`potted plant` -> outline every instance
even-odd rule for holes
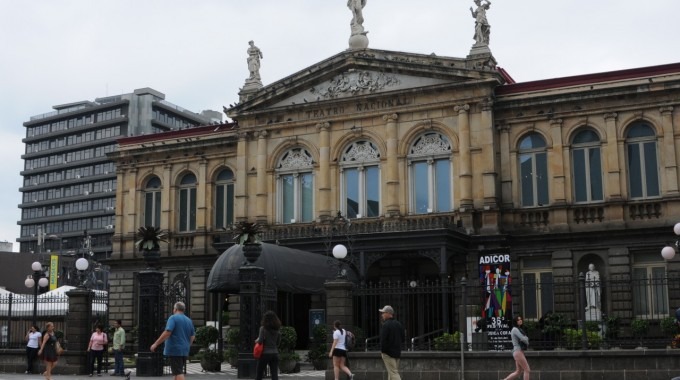
[[[643,348],[643,339],[647,334],[649,330],[649,322],[644,319],[636,319],[631,322],[631,329],[634,337],[639,338],[639,344],[638,348]]]
[[[679,328],[675,317],[668,317],[660,321],[660,326],[661,330],[665,337],[671,337],[671,344],[668,346],[672,346],[673,341],[674,341],[677,334],[680,333],[680,328]]]
[[[219,336],[218,330],[212,326],[202,326],[196,330],[196,342],[202,347],[201,356],[201,366],[205,372],[206,371],[217,372],[221,370],[221,359],[218,351],[210,348],[211,344],[215,344]]]
[[[460,350],[460,333],[461,332],[457,331],[451,334],[446,333],[434,339],[434,344],[435,350],[440,351],[453,351]]]
[[[281,335],[281,341],[279,347],[279,367],[281,373],[292,373],[300,371],[298,364],[300,357],[295,353],[295,349],[297,342],[297,334],[294,328],[290,326],[282,326],[280,331]]]
[[[160,242],[166,242],[167,244],[166,232],[160,230],[160,228],[151,226],[143,226],[138,228],[136,246],[142,253],[149,267],[155,268],[157,265],[160,258]]]
[[[229,327],[226,333],[225,340],[226,345],[225,350],[225,360],[233,367],[237,366],[240,341],[240,331],[238,327]]]
[[[261,225],[244,221],[236,223],[232,226],[232,231],[234,235],[234,239],[240,246],[241,244],[244,256],[251,265],[259,258],[262,249],[261,244],[261,239],[260,235],[261,231]]]
[[[328,366],[328,355],[329,349],[327,341],[328,331],[328,327],[324,324],[317,324],[312,330],[313,341],[310,349],[307,355],[307,361],[311,363],[315,370],[326,370]]]
[[[542,331],[544,338],[544,349],[553,349],[559,344],[559,339],[562,335],[563,331],[570,324],[563,314],[549,312],[541,318],[543,322],[539,321],[539,327],[542,322]]]

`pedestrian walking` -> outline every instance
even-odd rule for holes
[[[277,315],[272,311],[266,311],[262,317],[258,337],[254,343],[262,343],[264,347],[262,355],[257,362],[256,375],[255,380],[262,380],[267,366],[269,366],[270,374],[272,380],[278,380],[278,372],[279,356],[278,347],[281,341],[281,333],[280,335],[281,322]]]
[[[119,318],[118,320],[114,321],[114,327],[115,329],[113,337],[113,347],[112,347],[114,355],[114,371],[112,376],[124,376],[123,352],[126,341],[125,331],[122,326],[122,322]]]
[[[42,335],[37,326],[36,325],[32,325],[27,333],[26,338],[27,343],[26,348],[26,355],[27,365],[25,373],[28,374],[33,374],[33,365],[38,355],[38,352],[40,348],[40,342]]]
[[[177,302],[173,307],[173,315],[167,320],[165,329],[156,341],[150,346],[150,351],[154,352],[159,345],[166,341],[163,354],[169,358],[173,380],[185,380],[185,368],[186,358],[188,357],[191,345],[195,339],[195,331],[193,323],[190,318],[185,315],[186,305],[181,302]]]
[[[94,374],[95,364],[95,360],[97,364],[97,376],[101,376],[102,364],[103,359],[103,355],[105,348],[108,343],[108,336],[103,332],[103,328],[101,324],[96,324],[95,330],[92,334],[88,343],[87,351],[89,355],[90,372],[89,376],[92,377]]]
[[[511,331],[511,338],[513,346],[512,354],[515,361],[516,367],[515,371],[506,377],[504,380],[510,380],[516,378],[523,372],[523,380],[530,380],[530,368],[523,351],[529,346],[529,340],[523,329],[523,318],[518,314],[513,320],[513,327]]]
[[[38,355],[42,355],[45,365],[45,371],[43,374],[46,380],[52,380],[52,371],[58,361],[58,357],[56,349],[57,338],[54,332],[54,325],[51,321],[46,324],[45,332],[42,337],[42,341]]]
[[[401,323],[394,318],[394,310],[391,306],[387,305],[378,311],[380,311],[383,323],[380,333],[380,345],[382,358],[388,373],[388,380],[402,380],[398,371],[402,346],[405,339],[405,332]]]
[[[349,379],[353,380],[354,376],[346,364],[347,356],[346,340],[347,336],[347,330],[342,329],[340,320],[334,321],[333,343],[328,356],[332,358],[334,371],[334,379],[339,380],[340,371],[346,373]]]

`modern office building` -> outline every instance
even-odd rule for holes
[[[121,137],[153,134],[159,132],[190,128],[220,120],[222,115],[213,111],[204,111],[200,114],[188,111],[165,100],[165,94],[150,88],[142,88],[127,94],[98,98],[93,101],[83,101],[53,106],[54,111],[32,117],[24,125],[26,129],[24,162],[22,193],[20,230],[20,252],[32,252],[38,254],[58,251],[62,254],[76,254],[85,250],[97,261],[108,257],[112,247],[111,237],[115,228],[116,166],[106,155],[116,150],[117,142]]]

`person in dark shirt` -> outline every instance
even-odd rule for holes
[[[255,380],[259,380],[263,379],[264,373],[268,364],[272,380],[278,380],[279,364],[279,354],[278,347],[281,342],[281,321],[274,312],[270,310],[264,313],[262,317],[261,324],[258,337],[254,343],[263,343],[264,347],[262,356],[257,361]]]
[[[394,319],[394,310],[391,306],[387,305],[378,311],[380,311],[383,323],[380,333],[380,341],[381,353],[388,375],[388,380],[401,380],[398,370],[401,353],[401,348],[405,339],[405,332],[403,327],[400,322]]]

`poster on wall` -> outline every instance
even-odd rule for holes
[[[498,351],[511,348],[510,332],[511,328],[512,308],[511,285],[512,281],[510,273],[511,265],[510,255],[505,251],[488,251],[480,254],[479,261],[479,278],[482,290],[481,323],[487,332],[489,349]]]

